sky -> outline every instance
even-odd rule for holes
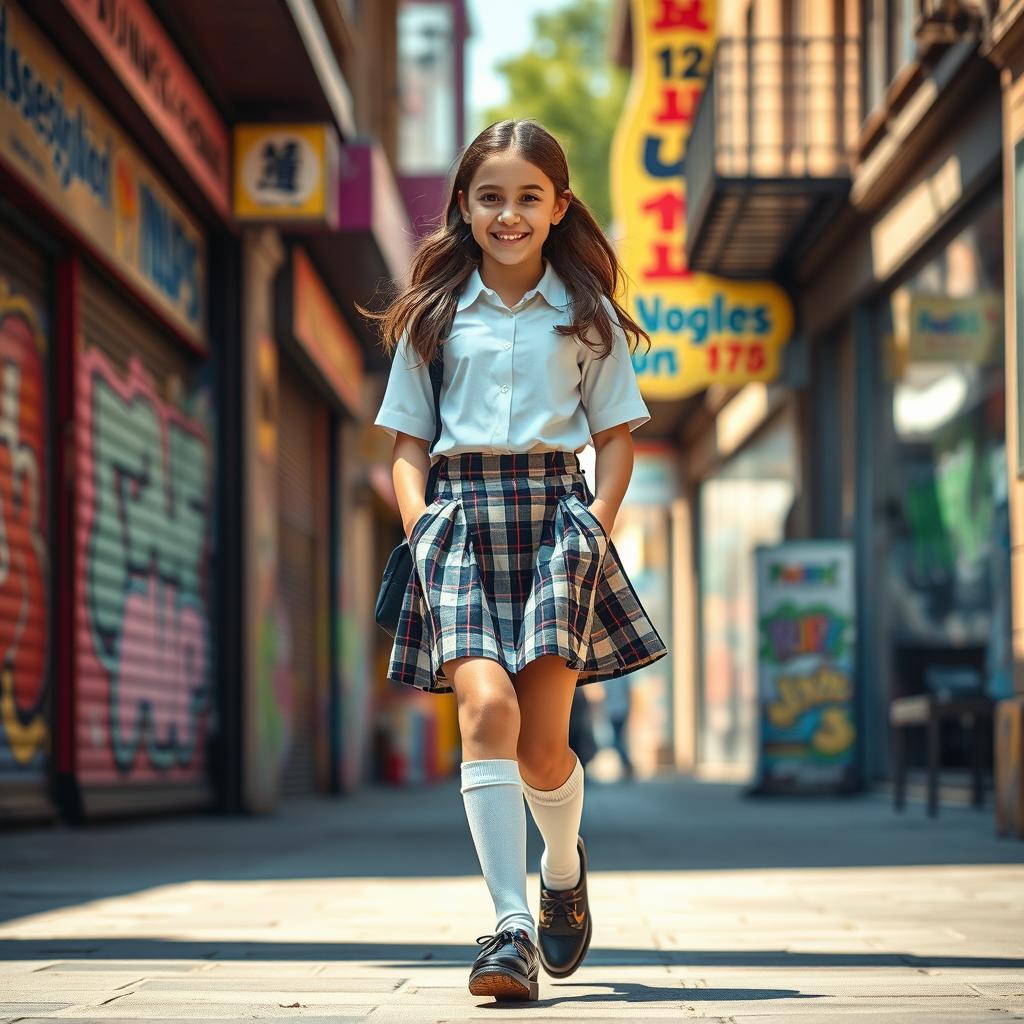
[[[474,135],[479,116],[483,110],[503,101],[507,96],[503,78],[494,71],[495,66],[505,57],[519,54],[528,49],[533,37],[532,23],[534,14],[563,6],[553,0],[467,0],[470,32],[466,70],[467,134],[470,138]]]

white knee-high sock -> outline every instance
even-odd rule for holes
[[[461,763],[461,788],[468,821],[483,875],[494,904],[496,916],[496,933],[507,928],[522,928],[536,944],[538,931],[526,897],[526,814],[518,762],[512,759],[488,759]]]
[[[545,847],[541,860],[542,885],[551,890],[569,889],[578,884],[580,876],[580,862],[577,847],[578,830],[581,822],[584,794],[584,769],[577,756],[575,766],[566,781],[558,788],[548,791],[535,789],[523,781],[523,789],[532,814],[545,842]]]

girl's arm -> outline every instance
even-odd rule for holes
[[[591,511],[610,535],[632,474],[634,461],[634,444],[628,424],[622,423],[610,428],[593,433],[592,438],[596,453],[594,499],[589,506]]]
[[[404,531],[408,539],[413,525],[426,509],[425,494],[427,478],[430,468],[429,441],[397,430],[392,455],[392,475]]]

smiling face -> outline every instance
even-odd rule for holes
[[[570,202],[569,193],[557,196],[552,181],[537,167],[512,151],[491,156],[480,164],[466,191],[458,191],[459,205],[464,221],[471,226],[473,236],[481,248],[485,262],[489,260],[502,267],[542,266],[542,248],[552,226],[563,218]]]

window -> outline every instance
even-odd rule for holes
[[[864,109],[870,113],[881,106],[890,83],[907,63],[914,58],[916,51],[914,28],[917,6],[915,0],[867,0],[863,9],[863,55]]]
[[[456,129],[455,60],[453,13],[451,6],[443,2],[405,2],[400,8],[398,22],[398,45],[400,102],[398,172],[405,174],[433,174],[446,172],[457,151]]]

